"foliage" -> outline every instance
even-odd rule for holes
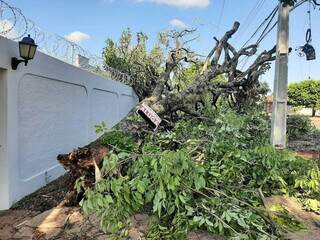
[[[320,213],[320,200],[319,202],[320,196],[320,172],[319,168],[320,167],[315,164],[315,166],[307,172],[307,174],[296,179],[294,187],[300,190],[299,193],[300,198],[301,196],[301,200],[304,205],[306,209],[306,210],[311,211],[318,213]]]
[[[287,232],[295,232],[307,228],[301,222],[294,218],[290,216],[288,211],[283,205],[279,204],[275,204],[275,205],[270,206],[270,210],[272,214],[272,218],[277,224],[281,229],[282,231]]]
[[[103,135],[100,141],[101,141],[101,144],[104,144],[112,147],[116,149],[120,149],[124,151],[133,151],[135,147],[135,143],[133,139],[128,136],[124,133],[118,130],[112,130],[108,132],[108,134]]]
[[[268,51],[263,51],[257,55],[258,45],[252,45],[238,50],[228,42],[239,29],[240,23],[236,21],[230,30],[225,33],[220,39],[214,38],[216,42],[206,57],[196,53],[189,45],[200,37],[196,35],[197,29],[184,29],[180,31],[175,29],[160,33],[158,41],[150,51],[146,48],[148,38],[144,33],[138,33],[136,42],[130,30],[124,31],[118,43],[108,38],[103,54],[106,69],[110,66],[131,76],[131,85],[139,97],[140,101],[145,103],[160,115],[170,121],[175,121],[181,112],[194,116],[198,115],[198,107],[204,105],[204,100],[210,98],[212,108],[216,108],[218,101],[222,98],[228,98],[229,105],[240,112],[255,104],[260,97],[261,91],[265,90],[264,86],[259,83],[259,77],[270,69],[270,64],[275,58],[276,48],[274,47]],[[256,58],[247,69],[239,70],[239,61],[243,56]],[[163,52],[167,52],[167,56],[165,58]]]
[[[314,109],[313,110],[313,117],[315,114],[315,110],[320,109],[320,80],[307,80],[297,83],[291,83],[288,90],[289,104],[293,106],[301,106]]]
[[[320,201],[317,199],[313,199],[303,198],[302,201],[303,205],[304,203],[305,209],[305,210],[314,212],[318,214],[320,214]]]
[[[203,64],[199,63],[186,67],[186,68],[176,72],[173,79],[172,80],[172,84],[173,88],[177,90],[177,92],[179,92],[186,89],[192,84],[197,75],[199,75],[201,71],[201,68]]]
[[[131,85],[136,87],[135,91],[141,99],[148,95],[151,87],[150,84],[155,85],[155,81],[149,81],[159,75],[163,70],[164,59],[161,41],[159,41],[149,52],[147,48],[147,43],[148,37],[142,32],[137,33],[136,41],[133,40],[132,32],[128,29],[122,32],[122,34],[117,44],[111,39],[107,39],[103,54],[105,64],[129,75],[133,84]]]
[[[314,130],[314,128],[309,117],[304,116],[300,115],[289,115],[288,119],[287,120],[287,134],[289,139],[291,140],[298,139],[302,136],[312,133]]]
[[[95,126],[95,130],[96,134],[102,134],[108,130],[107,126],[105,122],[101,122],[103,123],[97,124]]]
[[[230,239],[276,239],[283,229],[274,225],[263,207],[265,196],[284,193],[295,194],[302,199],[306,198],[315,199],[319,193],[319,170],[314,163],[294,156],[289,152],[276,150],[268,144],[268,131],[267,116],[257,110],[251,113],[240,115],[226,108],[221,111],[212,112],[211,117],[200,120],[184,119],[177,122],[173,129],[169,130],[164,129],[154,133],[146,133],[145,137],[139,140],[118,131],[108,132],[103,139],[102,143],[114,148],[104,159],[101,171],[102,179],[93,187],[86,189],[81,205],[86,213],[97,213],[101,220],[101,226],[104,231],[114,234],[116,238],[123,239],[127,236],[131,215],[143,211],[152,214],[154,218],[147,234],[148,239],[185,239],[189,231],[198,229],[220,234]],[[77,181],[77,187],[85,186],[85,178]]]

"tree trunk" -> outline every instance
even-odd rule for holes
[[[315,117],[316,115],[316,109],[314,108],[312,108],[312,117]]]

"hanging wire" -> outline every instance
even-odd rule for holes
[[[268,24],[267,25],[258,39],[257,43],[259,43],[262,41],[259,39],[263,38],[263,37],[271,23],[275,16],[278,10],[278,6],[276,6],[268,16],[264,20],[258,27],[250,37],[243,45],[242,48],[246,46],[257,34],[264,25],[268,22]]]
[[[222,6],[218,22],[217,32],[221,31],[220,30],[221,23],[225,7],[226,1],[227,0],[223,0]]]
[[[251,40],[255,37],[265,24],[267,24],[266,25],[262,31],[255,44],[258,45],[259,45],[269,31],[268,28],[269,28],[277,13],[279,8],[277,5],[271,12],[257,28],[247,41],[243,44],[242,48],[246,47]],[[242,70],[247,64],[250,58],[249,56],[245,56],[239,63],[240,64],[242,64],[240,68]]]
[[[311,0],[309,0],[309,6],[308,6],[309,8],[307,12],[308,16],[309,24],[308,29],[306,33],[306,41],[307,43],[311,43],[312,41],[312,26],[311,11],[311,4],[312,6]]]
[[[310,20],[311,18],[311,7],[312,5],[319,6],[320,4],[315,0],[299,0],[290,10],[290,12],[294,11],[297,8],[306,2],[309,2],[310,4]],[[256,44],[260,45],[261,43],[272,30],[277,26],[278,22],[278,20],[274,21],[276,22],[268,29],[266,27],[263,34],[261,34],[261,35],[256,43]],[[245,68],[244,67],[247,63],[249,59],[249,57],[245,57],[240,63],[244,61],[245,61],[241,69]],[[247,44],[251,41],[254,36],[246,43]],[[258,31],[256,30],[257,31],[253,34],[255,35],[259,30]],[[270,24],[267,25],[271,26],[270,25],[272,21],[270,21]],[[311,21],[310,24],[311,26]]]
[[[236,41],[242,37],[244,33],[246,33],[249,28],[249,27],[254,21],[259,12],[262,8],[262,7],[266,1],[264,0],[257,0],[256,4],[253,7],[250,11],[249,13],[243,22],[242,26],[243,26],[242,30],[241,31],[236,37],[235,39]]]
[[[33,37],[40,51],[46,54],[59,59],[65,62],[76,66],[102,76],[107,77],[126,84],[131,85],[131,80],[129,76],[105,64],[102,58],[93,54],[92,54],[73,42],[69,41],[65,38],[56,34],[46,32],[40,28],[31,20],[26,18],[20,9],[13,7],[3,0],[0,0],[0,36],[16,41],[20,39],[28,33]],[[77,58],[81,61],[76,62]]]
[[[312,4],[311,0],[309,0],[308,11],[307,11],[309,23],[309,27],[306,34],[306,40],[307,44],[311,43],[312,41],[312,25],[311,12],[311,8]],[[308,79],[311,79],[311,64],[312,63],[308,62]]]
[[[261,34],[256,43],[258,46],[267,35],[270,31],[270,29],[268,29],[270,26],[273,20],[274,20],[279,9],[278,5],[273,11],[273,12],[267,25]]]

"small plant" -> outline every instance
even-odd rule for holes
[[[95,126],[95,130],[96,134],[101,134],[105,133],[108,129],[106,124],[105,122],[101,122],[103,123],[97,124]]]
[[[112,130],[107,132],[104,134],[101,140],[101,144],[108,146],[117,150],[118,151],[132,151],[135,147],[135,140],[131,137],[118,130]]]

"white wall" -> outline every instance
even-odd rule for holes
[[[0,37],[0,209],[6,209],[24,196],[34,191],[45,184],[63,174],[63,169],[56,160],[56,156],[60,153],[66,153],[79,146],[85,145],[96,138],[94,131],[94,125],[103,121],[110,127],[120,121],[137,104],[137,97],[131,88],[118,82],[108,80],[73,66],[41,53],[37,52],[34,60],[30,61],[26,68],[23,63],[18,66],[18,70],[11,70],[11,57],[19,57],[18,43]]]

